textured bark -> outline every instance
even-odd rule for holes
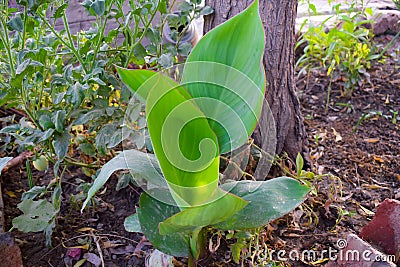
[[[260,12],[266,35],[266,45],[264,55],[264,64],[266,72],[267,88],[265,97],[269,105],[275,121],[277,139],[276,154],[281,154],[285,151],[293,161],[299,152],[303,155],[306,165],[310,167],[311,163],[307,146],[307,138],[300,109],[300,104],[296,94],[296,89],[294,68],[295,22],[297,11],[297,0],[260,0]],[[206,4],[214,8],[214,14],[205,18],[204,30],[206,32],[237,14],[246,8],[253,0],[206,0]],[[269,130],[267,121],[268,113],[267,109],[263,109],[259,124],[253,136],[256,143],[260,144],[265,151],[270,144],[266,138],[267,134],[260,134]]]

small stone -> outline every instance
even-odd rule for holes
[[[16,243],[15,245],[14,239],[10,233],[6,232],[7,233],[1,233],[0,236],[0,258],[1,266],[14,267],[21,267],[23,266],[21,253],[20,249]]]
[[[373,219],[369,224],[364,227],[359,235],[362,238],[382,248],[384,252],[391,255],[395,255],[400,256],[400,201],[392,199],[387,199],[380,204],[375,215]]]
[[[374,17],[375,22],[374,24],[373,31],[375,35],[388,34],[396,34],[399,30],[400,32],[400,11],[396,10],[379,10],[378,14]]]

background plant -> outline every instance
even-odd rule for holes
[[[372,9],[364,7],[363,0],[359,8],[356,1],[352,1],[346,13],[341,11],[341,4],[333,5],[332,10],[336,13],[317,26],[310,23],[307,30],[301,37],[297,47],[305,44],[304,53],[297,62],[297,66],[301,68],[300,73],[314,69],[324,69],[331,82],[328,89],[328,93],[327,106],[329,101],[330,91],[332,82],[341,84],[343,95],[350,96],[356,87],[361,87],[365,81],[369,82],[369,75],[368,70],[371,66],[371,62],[379,57],[376,53],[374,47],[371,42],[373,35],[372,31],[366,27],[373,22],[366,18],[372,16]],[[335,21],[330,30],[326,30],[326,25],[331,18]],[[316,14],[317,10],[313,4],[311,10]]]
[[[18,219],[13,221],[15,227],[25,231],[46,230],[48,244],[56,216],[61,204],[60,199],[62,192],[62,178],[68,166],[73,165],[81,167],[86,175],[95,177],[95,170],[102,165],[102,160],[109,155],[124,139],[130,138],[137,149],[145,148],[145,119],[141,116],[142,106],[138,105],[133,112],[132,125],[124,125],[123,120],[127,104],[132,94],[120,81],[116,74],[114,65],[127,67],[162,69],[178,62],[178,55],[186,56],[192,45],[181,42],[173,45],[162,42],[162,29],[173,4],[166,0],[143,1],[103,0],[85,1],[81,4],[95,20],[92,29],[72,34],[65,11],[68,7],[68,1],[53,1],[39,0],[37,1],[19,1],[17,7],[10,7],[8,1],[0,4],[0,106],[15,111],[22,111],[22,119],[15,121],[13,116],[9,125],[0,130],[2,137],[1,152],[8,154],[16,149],[18,153],[28,150],[32,152],[32,156],[28,159],[27,169],[30,190],[23,195],[23,201],[19,207],[25,212],[30,212],[27,206],[39,210],[50,205],[54,207],[54,213],[37,215],[39,227],[31,228],[31,223]],[[32,164],[38,171],[44,171],[53,166],[54,180],[48,185],[36,186],[29,171]],[[193,18],[208,8],[199,6],[199,1],[194,1],[184,9]],[[55,29],[56,22],[61,22],[64,28],[61,32]],[[129,12],[123,12],[123,5],[127,2],[129,6]],[[112,22],[117,26],[107,32],[106,28]],[[160,20],[155,22],[156,13],[160,16]],[[148,41],[147,46],[143,45],[145,37]],[[51,194],[51,201],[46,200]],[[44,200],[31,201],[36,198]]]
[[[125,150],[105,165],[89,192],[83,208],[94,194],[101,188],[114,171],[122,169],[131,169],[134,178],[143,178],[152,185],[141,196],[137,213],[127,219],[126,224],[129,230],[143,232],[156,248],[170,255],[189,257],[189,266],[195,266],[195,261],[203,254],[206,243],[207,232],[211,229],[228,230],[242,230],[262,227],[268,222],[285,214],[300,204],[308,191],[308,187],[300,184],[297,180],[286,177],[282,177],[266,181],[240,181],[236,183],[219,184],[219,171],[220,155],[228,153],[247,142],[256,125],[262,106],[265,82],[261,59],[264,48],[263,28],[258,11],[258,1],[255,1],[248,9],[210,32],[198,43],[187,59],[180,84],[162,74],[146,70],[136,70],[118,69],[119,74],[124,82],[146,103],[146,117],[155,155],[145,153],[135,150]]]

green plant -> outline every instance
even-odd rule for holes
[[[306,44],[304,51],[304,55],[297,60],[297,66],[301,68],[300,73],[311,68],[322,68],[326,70],[326,74],[330,77],[330,83],[328,87],[327,106],[328,108],[332,81],[338,82],[342,82],[344,96],[350,96],[356,87],[361,87],[365,81],[369,81],[369,75],[367,71],[371,66],[371,62],[380,57],[375,52],[370,40],[373,36],[372,32],[363,26],[373,21],[365,19],[368,15],[372,15],[372,9],[362,7],[360,11],[355,9],[356,1],[352,1],[348,11],[343,14],[340,10],[341,3],[332,7],[336,14],[328,18],[318,26],[310,25],[307,31],[302,36],[296,47]],[[325,29],[327,21],[331,20],[334,17],[335,22],[332,28],[327,31]]]
[[[150,135],[155,156],[135,150],[125,150],[105,165],[93,185],[83,206],[82,211],[90,199],[104,184],[114,171],[122,169],[130,169],[135,179],[140,177],[148,182],[146,193],[141,194],[139,207],[136,214],[127,219],[134,229],[142,231],[157,249],[174,256],[189,256],[189,266],[194,266],[196,261],[204,252],[207,231],[211,228],[223,230],[238,230],[258,228],[290,211],[300,204],[308,191],[308,187],[300,184],[297,180],[286,177],[282,177],[266,181],[243,181],[220,184],[219,175],[220,154],[228,153],[244,144],[254,129],[261,111],[265,84],[263,69],[261,61],[264,47],[263,29],[258,10],[257,0],[243,12],[210,32],[200,40],[189,56],[184,67],[180,84],[162,74],[146,70],[137,70],[117,69],[121,78],[146,104],[146,116]]]
[[[69,2],[64,0],[58,1],[39,0],[35,1],[18,1],[18,8],[11,7],[7,1],[0,5],[0,106],[18,111],[23,117],[19,120],[11,119],[10,124],[0,130],[2,145],[1,150],[6,152],[30,150],[33,155],[27,162],[28,181],[30,190],[24,194],[23,203],[36,198],[42,198],[52,204],[57,211],[60,209],[63,174],[68,166],[74,165],[82,168],[84,173],[90,177],[96,174],[95,170],[100,168],[102,159],[113,154],[112,150],[119,146],[127,138],[140,150],[146,146],[146,134],[145,119],[141,114],[143,106],[138,103],[131,111],[130,124],[123,124],[127,106],[132,95],[131,91],[121,83],[115,71],[114,65],[136,68],[151,68],[157,70],[176,64],[181,56],[185,56],[191,48],[190,44],[179,42],[175,45],[162,43],[162,28],[172,7],[167,0],[140,1],[110,0],[86,0],[81,5],[95,21],[92,28],[87,31],[72,32],[66,14]],[[35,186],[31,170],[31,166],[40,171],[46,171],[51,167],[54,173],[54,180],[46,186]],[[189,14],[198,14],[207,11],[210,7],[199,7],[198,0],[184,10]],[[29,224],[22,226],[23,220],[15,219],[14,227],[29,232]],[[117,26],[107,32],[105,27],[112,21]],[[55,29],[56,22],[61,22],[64,28],[61,32]],[[41,224],[46,232],[49,245],[51,231]],[[48,226],[54,226],[56,215],[48,221]],[[145,47],[142,43],[145,37],[150,41]],[[124,3],[129,5],[129,12],[123,10]],[[157,13],[160,17],[160,21],[155,21]],[[47,207],[47,203],[36,207]]]

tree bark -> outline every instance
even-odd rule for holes
[[[266,36],[266,44],[263,61],[265,66],[267,86],[265,98],[269,104],[272,114],[275,120],[277,144],[275,154],[281,155],[285,151],[293,161],[300,151],[305,161],[306,167],[311,167],[311,162],[307,145],[307,136],[303,122],[303,117],[300,110],[300,104],[296,94],[295,73],[295,56],[294,51],[295,41],[295,21],[297,13],[297,0],[260,0],[260,12]],[[205,18],[204,31],[207,32],[245,9],[253,0],[206,0],[206,4],[214,8],[214,14]],[[260,120],[256,130],[253,135],[254,140],[263,149],[267,151],[269,144],[267,137],[269,135],[261,133],[268,131],[268,109],[264,107]]]

